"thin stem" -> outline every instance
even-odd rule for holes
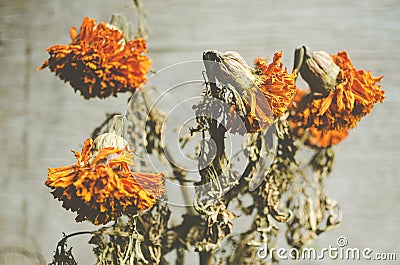
[[[77,232],[64,236],[59,242],[59,246],[62,242],[62,244],[65,243],[66,240],[71,237],[84,234],[95,234],[98,232],[96,231],[79,231],[81,232]]]
[[[185,178],[186,176],[186,172],[181,168],[176,166],[177,163],[174,161],[170,152],[166,146],[163,147],[164,155],[165,156],[162,156],[171,167],[176,180],[178,180],[184,201],[186,210],[188,214],[194,215],[195,213],[193,208],[192,203],[191,197],[186,186]],[[151,114],[155,113],[155,115],[160,112],[158,108],[153,104],[153,102],[147,94],[146,90],[143,90],[142,94],[144,99],[145,105],[149,112],[149,117],[150,117],[154,116]]]
[[[173,161],[169,151],[166,147],[164,147],[164,151],[165,155],[170,159],[167,159],[169,164],[173,168],[173,172],[176,179],[179,182],[186,210],[188,214],[194,215],[195,213],[192,204],[191,200],[191,196],[186,187],[185,176],[186,175],[184,171],[180,168],[175,166],[175,162]]]
[[[143,13],[142,9],[141,2],[140,0],[134,0],[134,4],[137,11],[138,17],[138,31],[137,36],[144,39],[148,39],[147,38],[146,30],[144,29],[143,20]]]
[[[213,257],[213,253],[211,252],[202,251],[204,252],[199,252],[200,260],[200,265],[212,265]]]
[[[184,253],[184,249],[182,248],[178,248],[176,249],[177,255],[177,256],[175,264],[178,265],[184,264],[184,257],[185,257]]]

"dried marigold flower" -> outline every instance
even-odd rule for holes
[[[146,81],[146,75],[150,68],[151,62],[147,56],[146,44],[145,40],[138,38],[127,42],[124,37],[124,33],[115,27],[102,22],[97,25],[94,19],[85,17],[78,34],[75,27],[71,27],[70,34],[72,40],[69,45],[56,45],[46,48],[51,57],[43,63],[38,69],[41,70],[47,67],[64,81],[69,82],[74,89],[80,91],[83,96],[87,99],[95,97],[105,98],[111,95],[115,96],[119,93],[128,91],[132,92]]]
[[[77,213],[76,222],[89,220],[96,225],[105,224],[110,221],[114,220],[123,214],[134,215],[138,209],[143,210],[151,208],[155,203],[157,198],[161,196],[165,191],[162,186],[162,177],[161,173],[157,174],[132,172],[129,167],[133,165],[131,152],[125,148],[125,149],[109,147],[99,150],[95,150],[93,140],[89,137],[84,143],[81,153],[72,150],[78,162],[73,165],[57,168],[49,168],[48,175],[45,185],[53,189],[52,193],[54,197],[63,202],[63,207]]]
[[[324,148],[332,145],[336,145],[346,138],[348,135],[348,129],[340,130],[323,130],[319,129],[314,126],[309,127],[301,121],[295,119],[294,117],[298,116],[297,110],[305,97],[312,95],[310,94],[306,94],[305,90],[297,89],[295,94],[289,107],[291,114],[288,119],[289,121],[292,136],[296,138],[301,139],[305,146],[306,145],[312,147]],[[309,109],[304,109],[303,113],[309,113]],[[304,100],[307,101],[307,99]]]
[[[233,101],[234,108],[230,108],[227,119],[226,129],[234,133],[237,132],[241,134],[247,131],[252,133],[264,130],[270,126],[275,119],[283,115],[295,91],[295,84],[296,72],[289,74],[286,68],[283,67],[282,59],[282,53],[275,53],[273,60],[269,65],[265,60],[260,58],[255,60],[255,69],[247,65],[244,59],[237,52],[229,51],[223,54],[216,51],[206,51],[203,56],[208,73],[215,75],[219,81],[229,88],[233,87],[235,96]],[[242,122],[238,122],[238,117],[242,118]],[[242,129],[244,123],[246,131]],[[216,63],[211,63],[206,61],[211,61]]]
[[[361,118],[370,113],[375,103],[384,101],[385,95],[379,83],[383,76],[373,77],[370,71],[358,70],[354,68],[350,60],[346,51],[344,51],[332,56],[333,60],[340,68],[336,86],[334,90],[330,92],[325,96],[313,96],[311,93],[308,97],[303,97],[302,101],[296,111],[296,116],[293,118],[295,122],[300,122],[308,128],[312,126],[324,131],[331,130],[345,130],[354,128]]]

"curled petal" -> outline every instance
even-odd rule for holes
[[[349,129],[335,130],[337,129],[329,130],[324,130],[319,128],[316,124],[320,124],[323,122],[318,117],[319,114],[327,110],[325,106],[331,106],[325,102],[331,102],[333,97],[329,98],[323,103],[316,105],[309,104],[312,93],[307,94],[305,90],[298,89],[289,107],[290,111],[289,122],[293,137],[301,140],[306,145],[313,148],[323,148],[338,144],[348,136]],[[313,119],[313,115],[318,118]]]

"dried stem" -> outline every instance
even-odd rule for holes
[[[214,254],[212,252],[208,252],[204,251],[203,252],[199,252],[200,260],[200,265],[212,265],[213,257]]]
[[[148,36],[147,35],[145,27],[144,29],[143,16],[143,12],[141,4],[141,0],[134,0],[134,5],[137,11],[138,17],[138,30],[137,37],[138,37],[142,38],[146,40]]]
[[[78,235],[89,234],[95,234],[100,232],[97,231],[79,231],[81,232],[76,232],[65,236],[59,241],[58,245],[61,245],[65,243],[68,238],[73,237]]]
[[[163,150],[165,156],[162,156],[162,158],[168,157],[168,159],[164,159],[166,163],[170,165],[173,171],[176,180],[179,182],[187,213],[193,215],[195,214],[192,204],[191,196],[188,191],[186,187],[186,183],[185,178],[186,178],[186,174],[185,170],[181,168],[176,166],[177,164],[172,157],[168,148],[164,145]],[[150,117],[154,116],[156,120],[161,112],[154,104],[152,100],[148,95],[146,90],[143,90],[142,93],[143,98]]]

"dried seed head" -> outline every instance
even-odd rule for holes
[[[341,69],[336,65],[332,59],[329,54],[324,51],[317,51],[311,52],[305,45],[300,48],[296,49],[296,55],[300,50],[303,54],[302,58],[295,58],[295,60],[302,60],[299,62],[295,62],[295,65],[298,65],[299,69],[298,69],[304,80],[308,83],[310,87],[312,92],[317,93],[324,95],[335,89],[337,83],[336,79]]]
[[[224,53],[217,51],[211,50],[213,51],[207,51],[203,53],[203,58],[206,68],[208,74],[217,78],[221,82],[225,84],[230,84],[234,86],[237,90],[243,90],[250,89],[255,86],[257,78],[252,67],[250,67],[239,53],[235,51],[228,51]],[[239,93],[242,91],[238,91]]]
[[[105,148],[110,147],[123,149],[128,147],[128,142],[122,137],[124,133],[124,121],[125,117],[122,115],[115,115],[111,121],[108,128],[108,132],[100,135],[94,140],[95,150],[99,151]]]

